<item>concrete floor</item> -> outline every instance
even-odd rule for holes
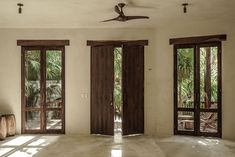
[[[146,136],[124,137],[119,136],[113,137],[88,136],[62,135],[22,135],[20,136],[11,137],[4,141],[0,141],[0,156],[19,157],[30,157],[34,156],[39,157],[235,157],[235,142],[210,138],[187,137],[185,136],[174,136],[169,138],[165,138],[159,139],[151,137]]]

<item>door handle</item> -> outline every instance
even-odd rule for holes
[[[110,106],[113,106],[113,92],[111,92],[111,99]]]
[[[200,105],[200,101],[196,101],[199,100],[200,100],[200,94],[198,93],[196,93],[196,97],[195,101],[196,99],[195,108],[198,109]]]

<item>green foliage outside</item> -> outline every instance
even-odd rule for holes
[[[120,117],[121,115],[122,99],[122,49],[120,48],[115,48],[114,51],[114,100],[115,114]]]
[[[210,57],[211,65],[211,102],[217,102],[217,90],[218,86],[217,81],[218,71],[217,67],[218,69],[217,51],[217,47],[213,47],[209,50],[211,50],[211,59]],[[200,86],[201,100],[204,100],[206,93],[204,92],[205,80],[204,82],[206,67],[206,50],[205,48],[201,48],[200,51]]]
[[[187,49],[178,49],[177,54],[177,58],[178,86],[178,101],[179,107],[193,108],[194,98],[194,55],[192,47]],[[211,101],[213,102],[217,102],[217,48],[212,47],[214,48],[211,48],[211,95]],[[204,102],[206,93],[204,88],[205,84],[204,79],[205,81],[206,61],[206,55],[205,48],[201,48],[200,51],[200,96],[201,102]],[[203,105],[200,107],[204,107],[204,103],[200,104]]]
[[[194,88],[193,83],[194,77],[193,79],[194,67],[193,69],[194,62],[193,64],[194,58],[193,53],[193,49],[178,49],[177,59],[178,77],[178,99],[179,107],[185,107],[189,108],[193,107],[193,102],[194,96],[193,98]]]
[[[33,50],[35,51],[27,51],[25,58],[25,67],[26,71],[25,82],[25,92],[27,99],[26,106],[29,107],[40,107],[39,101],[40,97],[40,68],[40,51],[39,51]],[[61,77],[61,52],[59,51],[47,51],[46,56],[46,76],[47,84],[46,89],[47,97],[48,101],[52,98],[56,99],[61,98],[61,89],[60,85]]]

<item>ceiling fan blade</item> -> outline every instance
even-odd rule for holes
[[[116,18],[105,20],[100,22],[106,22],[113,21],[117,21],[118,20],[117,16]]]
[[[120,16],[121,12],[118,6],[116,5],[114,8],[115,12],[119,14]]]
[[[133,5],[126,5],[130,8],[137,9],[150,9],[152,10],[157,9],[155,7],[147,6]]]
[[[126,16],[126,22],[128,20],[141,19],[149,19],[149,17],[147,16]]]
[[[152,6],[148,6],[140,5],[136,4],[133,0],[125,0],[128,2],[126,2],[128,7],[130,8],[134,8],[147,9],[154,9],[154,7]]]

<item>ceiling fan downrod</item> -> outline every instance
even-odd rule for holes
[[[21,3],[17,3],[17,5],[19,8],[18,9],[18,13],[21,14],[22,12],[22,7],[25,6]]]
[[[183,8],[183,12],[186,13],[187,13],[187,6],[190,4],[186,3],[184,3],[182,4]]]

